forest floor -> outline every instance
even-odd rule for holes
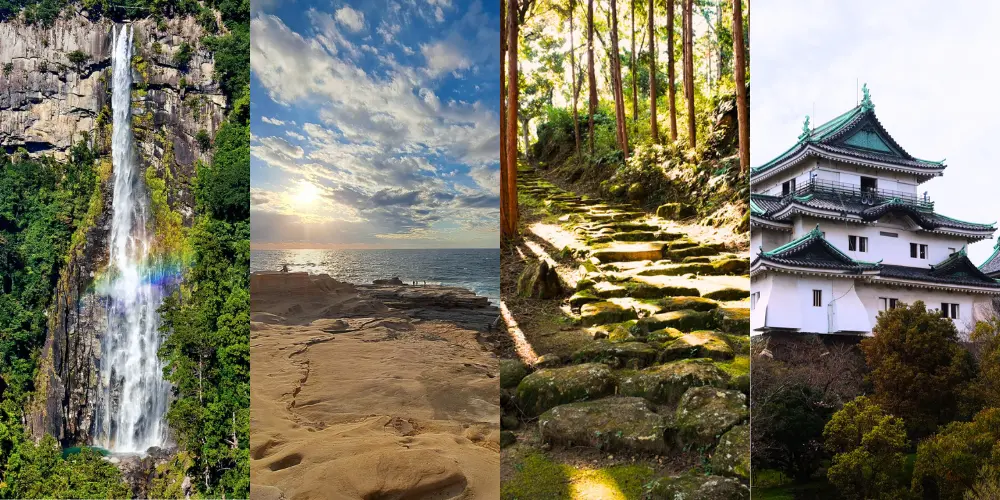
[[[561,189],[527,165],[518,174],[522,241],[502,247],[501,264],[502,307],[518,357],[501,360],[502,442],[501,463],[502,499],[554,498],[581,499],[671,498],[711,490],[715,498],[748,498],[749,448],[749,254],[746,239],[727,230],[653,215],[623,204],[607,203]]]

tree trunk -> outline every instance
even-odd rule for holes
[[[684,0],[683,23],[683,73],[686,101],[687,99],[688,123],[689,145],[692,149],[696,147],[696,131],[695,110],[694,87],[693,41],[693,0]]]
[[[734,51],[734,80],[736,87],[740,160],[741,172],[746,172],[749,168],[750,156],[749,112],[748,93],[746,87],[746,66],[742,9],[741,0],[733,0],[733,29]]]
[[[521,124],[521,130],[525,151],[525,156],[529,155],[528,154],[529,138],[529,132],[530,118],[523,117],[519,117]]]
[[[507,216],[505,223],[501,224],[501,236],[510,239],[516,239],[518,215],[516,177],[517,167],[517,134],[518,86],[517,47],[518,35],[517,8],[518,0],[508,0],[506,37],[507,45],[507,84],[506,135],[505,139],[506,155],[506,177],[503,191],[507,196],[502,204],[506,210]]]
[[[629,158],[629,151],[627,135],[625,110],[623,94],[623,88],[621,76],[620,59],[618,41],[618,33],[616,0],[611,0],[610,4],[611,44],[610,63],[612,88],[614,99],[616,118],[617,138],[626,160]]]
[[[656,51],[654,25],[654,0],[649,0],[648,5],[648,17],[649,55],[649,81],[650,103],[650,115],[651,137],[653,143],[659,142],[657,125],[656,94]],[[667,0],[668,4],[673,0]]]
[[[588,40],[588,71],[589,93],[589,150],[591,157],[594,152],[594,116],[597,106],[597,97],[593,35],[593,0],[588,0],[587,24]]]
[[[637,122],[638,112],[637,96],[635,67],[636,63],[636,50],[635,11],[635,6],[636,0],[631,0],[631,51],[630,66],[631,76],[633,123]]]
[[[578,86],[577,71],[575,63],[574,27],[575,7],[575,0],[570,0],[569,20],[570,24],[570,47],[571,69],[572,73],[571,80],[571,88],[573,96],[573,113],[575,144],[575,151],[578,156],[580,152],[580,135],[578,115],[578,99],[579,91]]]
[[[676,90],[675,59],[674,51],[675,47],[675,0],[667,0],[668,50],[668,96],[669,118],[671,141],[677,141],[676,101]]]

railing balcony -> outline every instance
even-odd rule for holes
[[[783,196],[783,200],[786,201],[793,197],[798,197],[810,194],[833,194],[846,201],[853,201],[872,206],[896,199],[924,211],[933,211],[934,204],[926,195],[918,196],[912,193],[881,189],[863,188],[859,185],[818,179],[814,179],[800,186],[797,186],[795,190]]]

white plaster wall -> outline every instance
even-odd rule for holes
[[[766,310],[766,319],[765,326],[771,328],[789,328],[794,329],[801,328],[802,318],[800,305],[803,301],[799,296],[798,286],[795,277],[785,274],[775,273],[770,275],[771,284],[766,300],[762,292],[761,302],[765,303],[766,309],[761,308],[759,301],[755,311]],[[752,284],[751,291],[756,291]],[[811,294],[807,300],[811,300]]]
[[[829,315],[828,306],[833,296],[833,280],[813,277],[799,277],[796,281],[796,296],[793,301],[785,302],[784,307],[800,308],[801,314],[800,332],[829,333]],[[822,294],[822,301],[819,307],[813,305],[813,290],[820,290]]]
[[[773,274],[768,274],[761,277],[756,277],[751,280],[751,293],[760,293],[760,297],[751,311],[751,335],[763,333],[759,330],[765,326],[768,305],[770,301],[770,293],[772,289],[772,282]]]
[[[830,333],[843,332],[870,332],[872,325],[867,314],[867,309],[858,294],[857,280],[838,279],[833,281],[833,295],[830,301],[831,314],[832,316]]]
[[[909,230],[900,219],[876,222],[872,224],[846,223],[808,217],[796,217],[796,222],[793,226],[793,236],[797,238],[814,229],[818,222],[828,241],[846,254],[858,260],[873,262],[882,260],[883,264],[900,265],[914,267],[926,267],[943,261],[954,251],[961,248],[969,242],[962,238]],[[868,252],[849,251],[849,235],[868,237]],[[924,244],[928,246],[927,259],[911,258],[910,243]],[[881,232],[896,233],[898,237],[883,236]]]

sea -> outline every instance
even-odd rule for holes
[[[405,283],[416,281],[421,283],[462,287],[489,298],[494,305],[498,305],[500,298],[500,249],[363,249],[314,250],[297,249],[293,250],[251,250],[250,272],[263,271],[278,271],[285,263],[293,273],[303,271],[315,274],[328,274],[336,279],[356,284],[371,284],[373,280],[398,277]]]

